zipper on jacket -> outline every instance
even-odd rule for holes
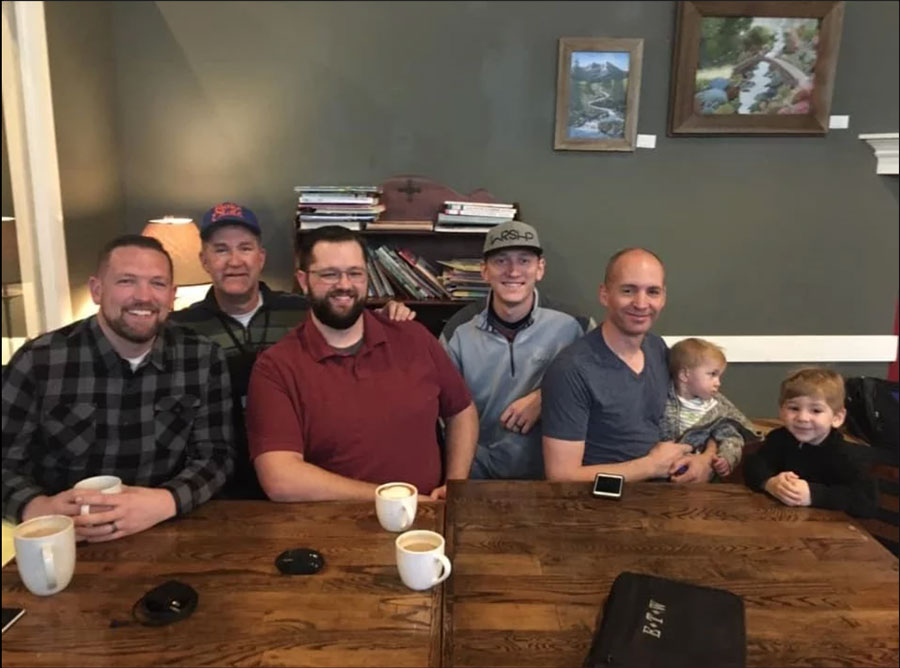
[[[515,367],[513,351],[513,347],[514,339],[509,341],[508,340],[508,345],[510,358],[511,376],[515,378]]]

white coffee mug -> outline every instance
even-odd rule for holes
[[[87,478],[80,481],[73,486],[73,489],[96,492],[103,494],[117,494],[122,492],[122,482],[119,477],[110,475],[100,475]],[[80,514],[85,515],[90,513],[90,506],[85,504],[80,506]]]
[[[72,518],[62,515],[49,515],[35,518],[16,526],[14,530],[14,542],[18,571],[25,586],[35,595],[45,596],[54,594],[64,589],[70,582],[74,572],[76,551],[74,524]]]
[[[427,530],[407,531],[396,538],[395,545],[396,560],[400,577],[406,586],[414,590],[425,590],[444,581],[450,574],[452,569],[450,561],[444,554],[445,542],[441,535]]]
[[[376,513],[381,526],[388,531],[397,532],[405,531],[411,527],[415,518],[417,508],[418,490],[414,485],[403,482],[394,482],[381,485],[376,489],[375,494]]]

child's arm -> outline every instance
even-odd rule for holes
[[[864,460],[864,453],[853,452],[866,446],[843,445],[835,449],[832,470],[835,476],[833,484],[809,482],[810,498],[810,505],[816,507],[841,510],[858,517],[873,517],[878,509],[878,496],[877,485],[874,479],[867,471],[867,464]]]
[[[784,469],[784,446],[780,441],[778,432],[783,430],[778,429],[768,435],[764,443],[756,453],[749,455],[745,458],[744,473],[745,482],[747,486],[758,491],[769,491],[765,489],[766,482]]]
[[[719,404],[714,410],[723,420],[717,420],[710,434],[717,444],[717,456],[713,461],[714,470],[721,477],[726,477],[737,468],[741,460],[746,437],[752,437],[754,426],[738,408],[723,394],[717,392],[715,396]]]
[[[745,429],[752,433],[755,431],[755,426],[749,418],[739,409],[724,395],[720,393],[716,393],[716,399],[719,401],[726,416],[742,424]]]
[[[671,396],[672,391],[670,388],[670,396],[667,400],[662,421],[662,432],[661,441],[676,441],[681,434],[679,429],[678,412],[678,401]]]

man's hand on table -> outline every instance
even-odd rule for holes
[[[670,469],[670,481],[676,484],[709,482],[713,475],[713,466],[712,462],[715,456],[711,453],[703,453],[701,454],[690,454],[677,459],[672,465]]]
[[[665,478],[669,477],[672,465],[678,460],[684,457],[693,450],[689,444],[678,443],[671,441],[658,442],[658,443],[652,447],[645,457],[650,467],[647,478]]]
[[[113,540],[145,530],[175,515],[176,510],[174,498],[168,490],[134,486],[123,486],[123,490],[120,494],[104,495],[97,493],[83,493],[79,495],[82,503],[94,506],[104,506],[109,509],[78,516],[74,519],[77,537],[86,539],[90,542],[103,542]]]

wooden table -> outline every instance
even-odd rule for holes
[[[469,481],[451,483],[444,531],[455,570],[444,586],[422,594],[405,589],[396,574],[392,535],[378,527],[372,503],[277,504],[268,502],[214,501],[187,516],[113,543],[79,546],[75,578],[66,590],[49,598],[33,597],[20,583],[14,563],[2,570],[3,605],[25,607],[27,614],[3,637],[2,666],[281,665],[361,666],[580,665],[590,643],[598,613],[615,575],[628,569],[727,588],[745,598],[749,665],[896,665],[898,661],[898,561],[842,513],[784,507],[765,496],[730,484],[682,487],[665,484],[629,484],[623,500],[593,499],[586,484]],[[129,620],[132,603],[146,590],[168,579],[180,579],[199,591],[200,604],[191,618],[167,627],[149,628],[133,624],[110,629],[110,620]],[[327,566],[316,576],[279,576],[272,562],[283,548],[313,546],[325,555]],[[420,504],[415,527],[441,531],[445,524],[444,504]]]
[[[727,589],[745,598],[749,666],[792,666],[898,665],[898,561],[842,512],[789,508],[737,485],[678,486],[661,483],[627,484],[622,500],[592,499],[587,484],[467,481],[450,484],[447,507],[447,540],[455,571],[445,585],[443,666],[578,666],[587,653],[599,612],[614,578],[623,571],[643,572]]]
[[[21,583],[14,562],[2,571],[2,605],[27,608],[25,616],[3,636],[2,666],[147,666],[151,665],[416,666],[437,665],[440,659],[440,588],[422,594],[404,588],[396,571],[393,542],[396,535],[380,529],[371,503],[332,503],[280,504],[268,502],[212,501],[187,516],[115,542],[78,546],[76,572],[67,590],[47,598],[32,596]],[[199,593],[199,606],[189,619],[164,627],[125,626],[110,629],[110,620],[130,620],[132,605],[144,592],[171,578],[192,585]],[[314,576],[283,576],[274,568],[274,559],[283,549],[308,546],[320,550],[327,561],[324,569]],[[421,503],[414,528],[443,529],[444,505]]]

